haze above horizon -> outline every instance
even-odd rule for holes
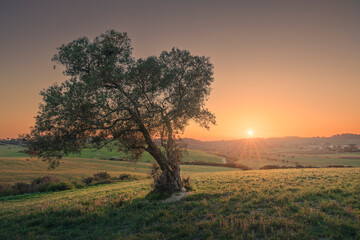
[[[3,3],[0,12],[0,113],[0,138],[15,137],[19,134],[28,132],[34,121],[41,99],[39,92],[53,84],[65,81],[61,68],[53,69],[53,64],[50,60],[60,45],[82,36],[93,38],[109,29],[127,32],[132,40],[133,53],[136,58],[158,55],[164,50],[168,50],[175,46],[198,55],[209,56],[214,66],[215,79],[207,107],[217,116],[217,124],[208,131],[191,124],[186,130],[184,137],[205,140],[210,140],[296,136],[305,137],[324,136],[328,137],[340,133],[360,134],[360,66],[360,1],[325,1],[251,1],[242,3],[231,1],[183,1],[179,2],[159,1],[101,1],[63,1],[59,2],[39,1],[10,1]]]

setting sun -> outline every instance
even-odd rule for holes
[[[256,239],[360,239],[360,26],[360,0],[322,0],[212,1],[206,0],[158,1],[68,0],[58,1],[0,0],[0,239],[97,239]]]

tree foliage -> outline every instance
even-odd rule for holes
[[[154,158],[161,169],[164,186],[158,189],[179,189],[178,183],[174,184],[170,178],[177,174],[177,182],[181,181],[179,173],[179,163],[181,159],[181,152],[176,140],[192,119],[205,129],[215,122],[215,117],[204,105],[210,93],[213,80],[213,66],[207,57],[191,55],[189,51],[174,48],[169,51],[163,51],[160,55],[137,60],[132,57],[132,48],[127,34],[110,30],[91,41],[87,38],[83,37],[61,46],[52,60],[65,67],[64,74],[70,78],[61,84],[56,84],[40,92],[43,102],[40,106],[35,125],[26,137],[28,148],[28,153],[35,155],[49,162],[51,167],[56,167],[61,157],[69,153],[77,153],[92,144],[99,148],[113,141],[120,150],[139,158],[144,151],[149,152]],[[159,139],[160,145],[156,144],[154,139]]]

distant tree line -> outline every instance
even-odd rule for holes
[[[25,143],[23,139],[19,138],[8,138],[4,139],[0,139],[0,145],[5,145],[9,144],[14,145],[25,146]]]

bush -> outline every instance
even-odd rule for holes
[[[351,168],[355,166],[351,166],[339,165],[329,165],[326,167],[331,168]]]
[[[86,186],[84,185],[86,184],[75,181],[70,182],[73,184],[76,189],[80,189],[84,187]]]
[[[92,183],[91,185],[94,186],[104,184],[108,184],[113,182],[109,179],[106,180],[98,181]]]
[[[13,189],[12,189],[10,185],[6,185],[4,186],[0,185],[0,196],[4,196],[13,195],[15,194]]]
[[[74,188],[74,185],[70,183],[66,182],[57,182],[55,183],[49,182],[45,183],[42,183],[36,186],[35,189],[36,192],[43,192],[56,191],[69,190]]]
[[[123,181],[124,180],[130,179],[131,177],[131,175],[129,174],[120,174],[119,176],[119,180]]]
[[[188,191],[193,190],[192,186],[191,185],[190,176],[186,177],[183,177],[182,180],[182,187],[186,189]]]
[[[104,171],[105,172],[99,172],[94,174],[93,176],[96,182],[97,181],[107,180],[111,178],[110,174],[108,174],[108,173]]]
[[[238,163],[231,162],[223,163],[216,163],[201,161],[195,161],[193,162],[181,162],[181,164],[186,165],[197,165],[214,166],[221,167],[238,168],[244,170],[252,170],[251,168],[245,165]]]
[[[309,166],[299,165],[301,164],[296,164],[295,168],[294,166],[288,166],[272,165],[267,165],[260,167],[260,170],[273,169],[292,169],[297,168],[295,169],[304,168],[316,168],[318,167],[307,165]]]
[[[50,183],[43,183],[35,185],[33,191],[36,192],[46,192],[47,190],[47,188]]]
[[[33,179],[30,184],[20,182],[16,183],[12,186],[0,186],[0,196],[17,195],[27,193],[40,192],[57,191],[68,190],[73,189],[75,184],[74,184],[67,182],[59,182],[59,180],[54,176],[49,175],[42,177]],[[83,186],[78,186],[79,189]]]
[[[59,182],[59,181],[56,176],[52,175],[46,175],[43,177],[36,178],[32,180],[31,185],[33,186],[44,183],[53,182]]]
[[[47,191],[58,191],[69,190],[74,189],[74,185],[68,182],[60,182],[58,183],[49,183],[47,187]]]
[[[284,167],[283,166],[275,165],[267,165],[260,167],[260,170],[273,169],[283,169]]]
[[[14,190],[10,187],[5,187],[1,190],[0,195],[0,196],[4,196],[15,195],[15,194]]]
[[[87,185],[91,184],[94,180],[94,178],[92,177],[86,177],[88,178],[83,178],[82,181],[85,185]]]
[[[18,194],[29,193],[31,192],[31,185],[26,183],[18,182],[16,183],[11,187],[14,193],[14,194]]]

